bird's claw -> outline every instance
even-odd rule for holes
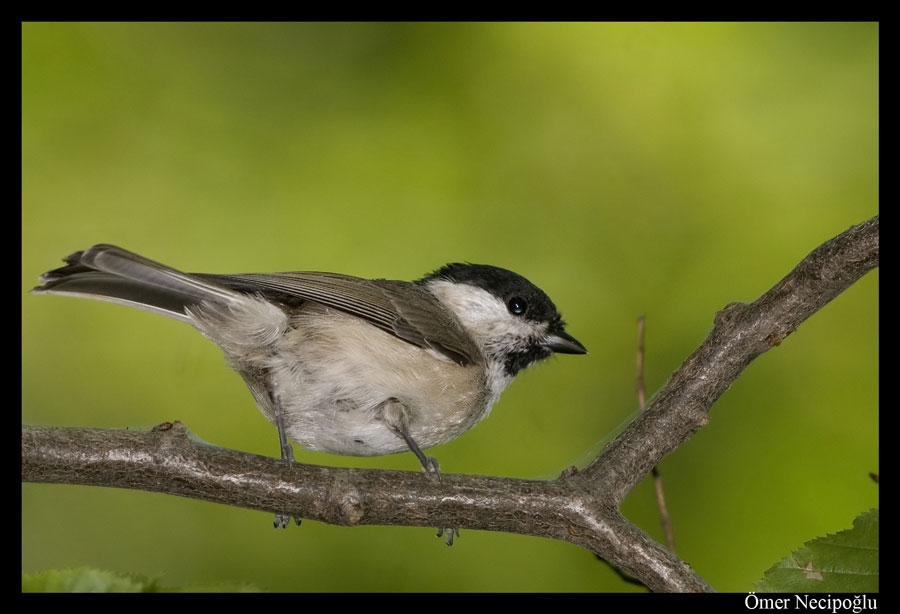
[[[459,529],[453,528],[439,528],[437,533],[437,537],[442,537],[446,532],[446,546],[452,546],[454,542],[454,538],[460,536]]]
[[[291,515],[276,514],[273,526],[278,529],[282,529],[286,528],[289,524],[291,519]],[[299,526],[302,519],[299,517],[294,517],[295,524]]]
[[[432,456],[426,456],[423,464],[423,468],[426,474],[437,477],[438,481],[442,483],[441,475],[440,471],[439,464],[436,458]]]

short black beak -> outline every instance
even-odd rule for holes
[[[551,334],[545,340],[542,345],[555,353],[572,354],[587,354],[587,350],[582,343],[564,331],[560,331]]]

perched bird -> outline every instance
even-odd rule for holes
[[[278,427],[283,459],[294,459],[288,438],[312,450],[355,456],[385,455],[411,449],[428,473],[439,474],[438,462],[422,451],[460,436],[486,416],[505,388],[521,370],[555,353],[584,354],[587,349],[566,331],[560,315],[549,296],[522,276],[497,266],[451,263],[414,282],[379,279],[364,279],[336,273],[305,272],[234,274],[184,273],[112,245],[101,244],[65,257],[66,266],[45,273],[31,292],[78,296],[130,306],[188,323],[221,348],[229,365],[243,377],[262,413]],[[289,518],[278,515],[275,526],[285,526]]]

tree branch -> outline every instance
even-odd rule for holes
[[[815,249],[771,289],[751,304],[733,302],[716,314],[713,330],[670,378],[651,403],[578,477],[585,485],[592,484],[619,503],[654,466],[708,422],[708,413],[714,402],[725,392],[756,357],[778,344],[808,318],[878,265],[879,251],[879,217],[875,217],[853,227]]]
[[[33,426],[22,427],[22,481],[92,485],[160,492],[342,525],[384,525],[462,527],[549,537],[580,545],[657,591],[711,591],[711,587],[686,564],[620,514],[620,502],[651,469],[707,422],[710,407],[756,357],[780,342],[804,321],[878,264],[878,216],[851,228],[815,250],[773,288],[752,304],[732,303],[716,315],[713,331],[676,372],[646,409],[582,472],[569,471],[550,481],[444,474],[440,483],[418,472],[334,468],[295,463],[289,466],[280,460],[221,448],[196,441],[179,422],[149,432]]]

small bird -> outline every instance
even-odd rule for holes
[[[422,451],[456,438],[486,417],[506,386],[523,369],[556,353],[586,354],[583,344],[567,333],[557,308],[545,293],[522,276],[495,266],[465,263],[448,264],[414,282],[364,278],[334,273],[304,272],[233,274],[184,273],[113,245],[99,244],[64,258],[65,266],[43,274],[33,293],[77,296],[126,305],[188,323],[223,350],[228,365],[242,376],[262,413],[277,426],[283,460],[294,460],[288,438],[311,450],[354,456],[376,456],[412,450],[428,473],[440,475],[437,460]],[[286,526],[290,518],[278,514],[275,526]]]

